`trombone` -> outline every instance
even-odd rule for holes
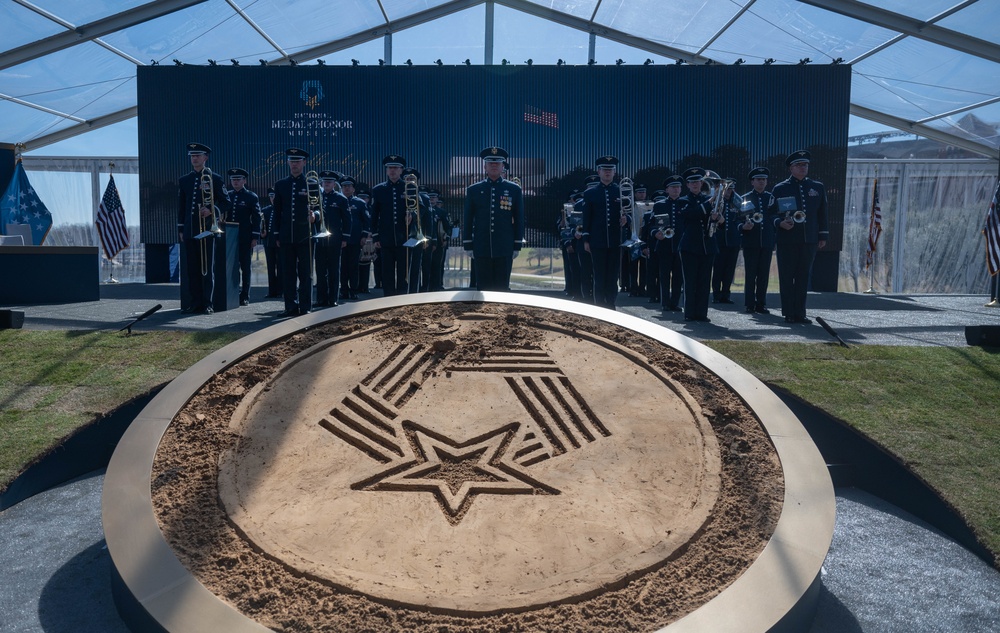
[[[627,217],[631,219],[632,230],[630,238],[621,245],[624,247],[629,248],[643,244],[637,233],[638,224],[641,220],[641,211],[639,211],[640,215],[636,216],[637,209],[634,198],[634,185],[632,179],[624,176],[619,184],[620,196],[620,209],[622,217]]]
[[[204,167],[199,178],[201,195],[201,203],[198,213],[200,232],[192,239],[199,240],[201,260],[201,274],[205,277],[208,273],[208,261],[207,244],[203,242],[204,238],[217,236],[224,233],[218,225],[215,208],[213,174],[209,168]],[[212,224],[206,228],[206,218],[200,214],[202,206],[208,208],[212,214]]]
[[[405,207],[407,214],[407,218],[415,217],[416,229],[415,237],[410,237],[402,246],[410,248],[426,243],[428,239],[423,233],[420,219],[419,198],[419,189],[417,177],[413,174],[407,174],[404,178],[404,191]]]
[[[318,239],[329,237],[331,234],[327,229],[325,225],[325,215],[323,207],[323,195],[320,183],[319,177],[316,171],[308,171],[305,176],[306,182],[307,204],[310,213],[319,212],[320,224],[319,229],[311,238]]]

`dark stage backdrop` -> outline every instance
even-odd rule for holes
[[[185,144],[198,141],[214,148],[208,166],[220,174],[235,166],[251,172],[249,187],[262,196],[267,186],[288,174],[283,150],[294,145],[312,153],[306,169],[334,169],[354,176],[371,186],[385,179],[380,159],[389,153],[401,154],[422,173],[421,184],[441,190],[452,218],[460,219],[465,187],[482,178],[481,148],[497,145],[510,151],[511,175],[519,177],[525,190],[529,246],[556,246],[555,223],[563,201],[592,172],[595,158],[612,153],[621,159],[620,173],[653,191],[671,174],[697,165],[736,179],[738,193],[750,189],[746,174],[754,166],[767,166],[772,174],[771,185],[788,176],[783,157],[801,147],[812,151],[811,176],[826,183],[831,205],[831,237],[827,252],[841,249],[851,74],[848,66],[357,66],[300,66],[295,67],[149,66],[138,68],[139,162],[141,189],[141,239],[146,245],[176,242],[176,179],[190,170]]]

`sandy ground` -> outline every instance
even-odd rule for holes
[[[249,617],[278,631],[452,631],[591,631],[654,630],[697,608],[732,582],[755,560],[772,532],[780,512],[783,489],[778,460],[760,424],[738,396],[727,389],[712,374],[672,349],[623,329],[586,318],[510,306],[451,304],[399,309],[338,322],[296,334],[240,362],[205,385],[171,424],[158,452],[152,480],[153,498],[162,530],[180,559],[205,586]],[[457,615],[448,609],[418,608],[384,595],[376,598],[347,589],[324,574],[289,562],[257,545],[228,515],[219,493],[220,460],[239,451],[243,436],[233,417],[258,386],[270,380],[281,363],[328,339],[382,328],[377,336],[386,341],[400,340],[427,346],[457,362],[475,362],[515,342],[526,350],[538,347],[552,322],[565,329],[594,334],[629,349],[681,385],[702,408],[700,413],[714,434],[720,466],[717,497],[701,526],[683,543],[664,554],[663,560],[581,595],[543,606],[482,615]],[[442,343],[441,334],[472,312],[492,315],[491,327],[477,328],[456,347]]]

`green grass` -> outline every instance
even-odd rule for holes
[[[901,459],[961,512],[987,548],[1000,558],[1000,417],[1000,355],[977,347],[962,348],[861,346],[847,349],[827,344],[797,344],[715,341],[707,344],[738,362],[762,380],[781,387],[850,424]],[[68,434],[169,380],[211,352],[242,336],[234,333],[147,332],[127,338],[118,333],[10,330],[0,331],[0,485],[2,491],[28,464],[60,443]]]
[[[758,378],[785,389],[854,427],[898,457],[960,511],[985,546],[1000,560],[1000,398],[1000,355],[978,347],[958,348],[861,346],[848,349],[827,344],[785,344],[719,341],[707,344],[742,365]]]

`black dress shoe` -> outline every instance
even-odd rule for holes
[[[328,307],[336,307],[340,305],[339,302],[334,301],[329,303],[328,302]]]
[[[298,312],[299,315],[303,315],[310,314],[312,310],[310,309],[299,309]]]
[[[659,298],[650,297],[648,300],[649,303],[656,303],[660,301]]]
[[[752,307],[749,307],[749,306],[745,308],[745,312],[748,313],[754,313],[755,311],[756,310]]]
[[[299,310],[296,308],[290,308],[292,309],[287,309],[277,315],[280,317],[290,317],[299,315]]]
[[[670,310],[674,312],[680,312],[683,310],[677,305],[672,305],[671,307],[670,305]]]
[[[203,311],[204,314],[209,314],[209,315],[214,313],[214,310],[212,306],[206,306]]]
[[[195,306],[187,306],[189,307],[182,308],[181,311],[183,313],[195,313],[199,311],[199,309],[194,307]]]
[[[697,319],[693,317],[685,316],[684,319],[684,321],[688,322],[693,321],[697,321]]]
[[[249,304],[249,303],[248,299],[241,299],[240,302],[240,306],[248,306]]]
[[[770,314],[770,312],[767,308],[762,306],[757,306],[754,311],[757,313],[762,314]]]
[[[711,319],[707,317],[702,317],[696,320],[707,323],[711,322]]]
[[[358,295],[355,293],[350,293],[349,298],[351,300],[358,300]]]
[[[795,322],[801,324],[812,324],[812,320],[806,317],[802,317],[797,319],[796,318]]]
[[[796,321],[790,317],[786,317],[788,316],[784,317],[784,321],[787,323],[793,323]]]

